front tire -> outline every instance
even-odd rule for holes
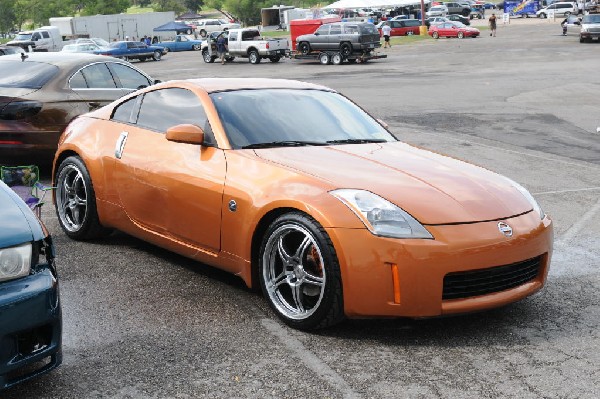
[[[200,50],[200,45],[196,44],[192,46],[192,51],[196,51]]]
[[[154,51],[154,52],[152,57],[154,61],[160,61],[162,57],[162,55],[161,51],[158,50]]]
[[[310,50],[310,45],[306,42],[300,42],[298,46],[298,50],[302,55],[306,55],[310,53],[311,49]]]
[[[330,60],[330,55],[324,52],[319,55],[319,62],[323,65],[325,65],[329,64]]]
[[[261,62],[261,58],[257,50],[251,50],[248,55],[249,61],[252,64],[258,64]]]
[[[202,56],[205,63],[214,63],[215,58],[210,55],[207,49],[206,49],[202,51]]]
[[[459,32],[458,31],[457,36],[459,39],[463,39],[464,38],[464,34],[463,32]]]
[[[339,265],[333,244],[324,229],[310,216],[297,212],[291,212],[283,215],[276,219],[267,230],[260,247],[259,273],[262,290],[272,309],[288,325],[298,329],[309,330],[327,327],[336,324],[344,318],[341,276]]]
[[[439,39],[439,33],[437,32],[433,32],[432,35],[433,38],[435,39]]]
[[[101,226],[97,213],[95,192],[93,186],[88,170],[79,156],[70,156],[60,163],[54,180],[57,181],[55,206],[60,226],[69,237],[76,240],[87,240],[97,238],[107,234],[108,230]]]

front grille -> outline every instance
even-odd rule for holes
[[[463,272],[455,272],[447,274],[444,278],[443,295],[444,300],[473,297],[502,291],[517,287],[536,278],[540,270],[542,257],[538,257],[528,260],[508,265]]]

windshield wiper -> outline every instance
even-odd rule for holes
[[[286,141],[277,141],[261,143],[256,143],[247,145],[242,147],[242,149],[258,149],[262,148],[283,147],[308,146],[319,146],[326,145],[326,143],[321,142],[307,141],[290,140]]]
[[[340,139],[338,140],[330,140],[326,142],[329,144],[355,144],[374,143],[383,143],[389,141],[385,139]]]

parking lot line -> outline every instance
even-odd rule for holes
[[[292,334],[292,330],[287,330],[279,324],[273,320],[264,318],[260,322],[270,333],[281,341],[287,348],[293,352],[295,356],[299,358],[301,362],[334,389],[342,394],[344,398],[352,399],[353,398],[361,398],[344,379],[317,356],[309,350],[297,339]]]
[[[570,241],[577,236],[582,229],[586,226],[586,224],[592,220],[597,220],[596,215],[600,213],[600,200],[598,200],[595,205],[594,205],[562,235],[557,241],[557,243],[566,243]]]

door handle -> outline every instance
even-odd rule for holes
[[[128,132],[123,131],[120,135],[116,143],[115,150],[115,156],[117,159],[121,159],[127,139],[128,136]]]

